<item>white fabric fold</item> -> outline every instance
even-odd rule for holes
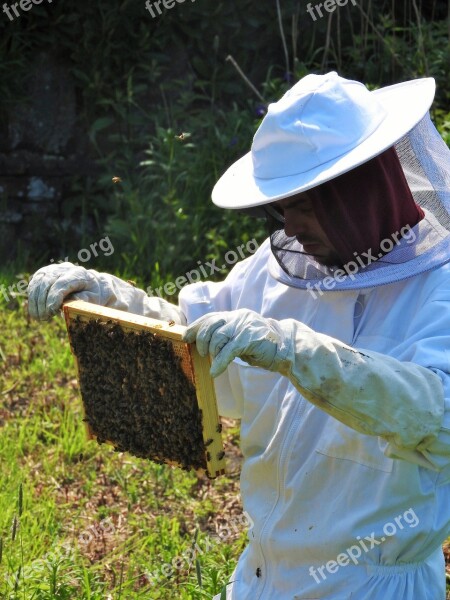
[[[172,320],[181,325],[186,325],[186,318],[179,307],[159,297],[151,297],[143,290],[139,289],[117,277],[106,273],[97,273],[96,271],[90,270],[89,272],[97,278],[100,285],[100,295],[98,304],[139,315],[162,320]]]

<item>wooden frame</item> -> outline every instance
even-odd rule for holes
[[[142,331],[147,331],[157,335],[166,340],[172,342],[173,350],[181,359],[181,366],[185,374],[195,386],[198,406],[202,413],[203,438],[208,477],[213,478],[225,473],[225,463],[222,436],[222,426],[219,418],[213,380],[210,374],[210,357],[203,358],[198,353],[195,344],[187,344],[181,340],[186,328],[173,322],[165,322],[109,308],[98,306],[87,302],[75,300],[64,303],[63,308],[71,349],[75,359],[78,380],[80,366],[73,347],[69,329],[71,322],[77,318],[86,321],[92,320],[111,321],[120,325],[123,330]],[[96,437],[87,425],[89,438]],[[169,461],[165,460],[169,464],[174,464]]]

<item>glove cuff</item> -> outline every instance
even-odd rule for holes
[[[268,370],[279,372],[284,375],[289,372],[292,366],[291,362],[286,359],[290,356],[294,341],[294,333],[293,328],[289,323],[268,318],[267,321],[269,323],[271,331],[273,331],[273,336],[268,335],[267,340],[277,343],[277,350],[273,361]]]

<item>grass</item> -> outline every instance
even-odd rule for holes
[[[24,301],[19,297],[6,302],[0,295],[0,486],[2,491],[0,495],[0,599],[5,600],[48,600],[52,599],[119,600],[143,598],[192,600],[210,598],[226,583],[245,544],[244,522],[238,496],[238,467],[229,475],[212,482],[196,475],[134,458],[87,440],[82,419],[82,407],[63,320],[57,317],[48,323],[29,322]],[[230,422],[226,431],[230,451],[239,459],[236,424]]]

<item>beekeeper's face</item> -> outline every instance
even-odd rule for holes
[[[284,217],[285,221],[284,228],[286,236],[291,237],[296,237],[298,241],[302,244],[306,253],[312,255],[317,262],[329,266],[336,266],[340,264],[340,259],[334,247],[319,222],[316,216],[307,192],[302,193],[286,198],[272,204]]]

